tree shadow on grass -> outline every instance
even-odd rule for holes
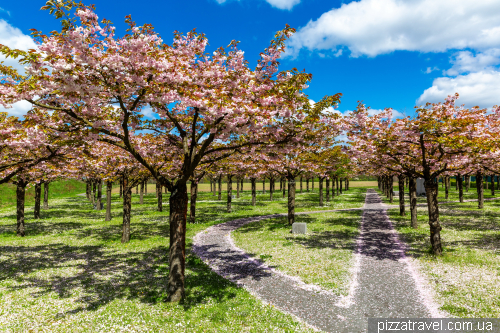
[[[64,233],[73,230],[77,229],[81,229],[89,225],[87,224],[76,222],[47,222],[35,220],[26,220],[25,223],[26,236],[28,237]],[[7,224],[0,225],[0,235],[4,235],[7,236],[16,234],[16,219],[11,224]]]
[[[136,300],[143,303],[154,304],[164,300],[167,295],[168,259],[168,248],[163,246],[143,251],[128,251],[124,253],[99,246],[72,246],[61,244],[51,244],[31,247],[19,246],[0,246],[0,253],[9,254],[7,259],[0,260],[0,280],[16,280],[6,288],[14,291],[29,288],[38,288],[30,294],[34,297],[41,297],[50,293],[56,292],[60,298],[76,298],[76,308],[63,313],[59,313],[58,317],[83,311],[94,311],[116,299]],[[220,302],[235,297],[235,285],[223,279],[213,272],[200,260],[188,254],[186,277],[186,297],[183,306],[186,310],[197,304],[211,301]],[[46,278],[35,277],[30,274],[49,269],[56,271]],[[72,270],[69,275],[65,270]]]

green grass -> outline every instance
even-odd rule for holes
[[[409,255],[416,259],[418,265],[429,281],[442,305],[441,309],[456,317],[481,318],[496,318],[500,317],[500,262],[500,201],[485,201],[483,210],[477,209],[477,201],[462,203],[443,203],[439,205],[440,215],[440,222],[442,226],[441,237],[443,244],[443,254],[440,258],[431,254],[430,247],[427,207],[417,207],[419,228],[415,229],[410,228],[409,213],[404,217],[399,216],[399,209],[392,209],[388,212],[402,238],[409,246]],[[458,194],[452,186],[449,198],[453,200],[458,200]],[[465,199],[477,199],[476,190],[469,192]],[[440,191],[440,201],[444,199],[444,191]],[[491,197],[490,191],[485,191],[485,197]],[[419,199],[425,203],[425,198]],[[395,197],[395,204],[399,203]]]
[[[64,197],[73,196],[79,193],[84,193],[86,187],[85,183],[77,180],[62,180],[49,183],[49,206],[50,204],[50,200]],[[0,208],[10,206],[16,204],[16,186],[12,184],[0,184]],[[35,199],[34,201],[35,196],[34,185],[33,184],[26,190],[25,199],[25,206],[34,205]],[[43,200],[43,185],[42,186],[42,202]]]
[[[167,293],[168,259],[168,195],[164,195],[164,212],[157,212],[155,194],[146,195],[144,205],[139,205],[137,195],[133,194],[131,232],[131,241],[127,244],[120,244],[122,201],[116,194],[112,198],[112,221],[104,222],[104,211],[93,210],[84,195],[50,200],[50,209],[41,211],[41,220],[32,219],[32,206],[26,209],[26,238],[15,237],[15,206],[0,208],[0,326],[3,330],[16,332],[39,331],[62,332],[123,332],[151,332],[223,332],[308,332],[312,331],[292,317],[260,302],[243,289],[219,277],[191,253],[192,237],[211,225],[242,217],[286,212],[286,198],[268,202],[268,195],[259,194],[257,206],[250,206],[250,193],[245,192],[241,198],[233,200],[233,213],[227,214],[225,201],[218,201],[209,193],[199,193],[197,223],[187,225],[186,299],[182,304],[170,304],[162,302]],[[360,207],[362,195],[353,189],[322,209]],[[307,193],[297,195],[297,211],[317,210],[318,193]]]
[[[263,220],[246,225],[232,233],[236,245],[275,268],[289,275],[300,277],[302,281],[311,284],[315,284],[338,295],[347,295],[352,275],[351,268],[354,261],[355,240],[358,234],[359,222],[363,211],[359,210],[346,212],[313,214],[309,215],[297,215],[296,222],[307,222],[307,235],[290,234],[290,229],[285,218],[281,218],[269,220]]]

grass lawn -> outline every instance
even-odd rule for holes
[[[199,196],[197,223],[188,225],[187,238],[186,296],[184,304],[169,304],[161,301],[166,295],[168,268],[168,195],[164,195],[164,212],[156,212],[156,197],[150,192],[141,206],[137,195],[133,195],[130,244],[121,244],[121,199],[115,194],[112,198],[113,221],[104,222],[104,211],[93,210],[84,196],[75,196],[49,200],[50,209],[41,211],[41,220],[32,220],[32,207],[26,206],[26,238],[15,237],[15,206],[0,208],[0,326],[3,330],[15,332],[39,331],[62,332],[183,332],[269,332],[313,332],[292,317],[263,304],[244,290],[216,275],[190,251],[193,236],[211,225],[242,217],[286,212],[286,198],[268,202],[268,195],[258,195],[257,206],[250,206],[250,192],[245,192],[241,198],[233,200],[233,213],[226,213],[226,200],[218,201],[208,192],[201,192]],[[361,206],[354,189],[340,197],[336,197],[326,209],[357,207]],[[297,211],[317,210],[318,193],[306,193],[297,195]]]
[[[477,201],[462,203],[444,203],[439,205],[440,213],[440,221],[443,228],[441,235],[444,253],[442,257],[436,257],[431,254],[430,247],[427,207],[417,207],[418,214],[419,228],[415,229],[410,228],[409,213],[404,217],[399,216],[399,209],[392,209],[388,212],[402,238],[409,246],[409,255],[416,259],[417,264],[427,277],[436,293],[442,309],[457,317],[482,318],[496,318],[500,317],[500,245],[500,201],[485,201],[483,210],[477,209]],[[475,188],[463,193],[466,199],[478,199]],[[454,187],[451,188],[449,200],[458,200],[458,194]],[[440,187],[439,200],[444,202],[444,192]],[[485,191],[485,198],[492,197],[490,190]],[[426,198],[419,198],[419,203],[426,203]],[[394,204],[398,203],[399,198],[395,197]]]

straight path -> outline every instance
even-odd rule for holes
[[[295,316],[309,325],[324,331],[353,333],[366,331],[368,317],[392,317],[409,318],[442,317],[426,292],[421,279],[405,256],[403,248],[386,213],[387,205],[383,204],[378,194],[373,190],[369,189],[366,196],[356,255],[354,275],[350,292],[347,297],[339,297],[314,285],[303,283],[299,278],[286,275],[251,257],[234,245],[229,233],[248,223],[265,219],[286,216],[279,214],[239,219],[213,226],[197,234],[193,240],[193,251],[218,274],[238,284],[263,301]],[[301,214],[323,213],[327,211],[303,212]]]

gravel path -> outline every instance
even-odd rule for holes
[[[324,331],[353,333],[366,331],[368,317],[396,317],[407,318],[430,317],[444,317],[432,300],[422,279],[405,256],[403,247],[386,214],[387,205],[383,204],[378,194],[373,190],[369,189],[366,196],[354,268],[354,275],[349,296],[339,297],[314,285],[305,284],[299,278],[286,275],[271,268],[260,261],[251,257],[242,250],[235,246],[230,236],[230,232],[248,223],[265,219],[279,217],[285,214],[278,214],[240,219],[213,226],[197,234],[193,240],[193,251],[218,274],[249,290],[253,295],[285,312],[290,313],[309,325]],[[314,211],[301,214],[323,213],[328,211]]]

